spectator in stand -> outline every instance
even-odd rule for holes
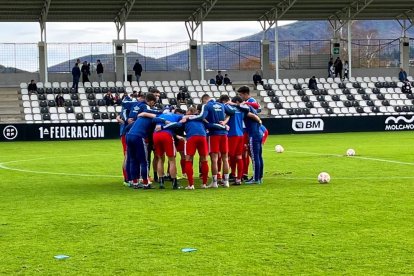
[[[253,81],[256,88],[258,84],[259,84],[263,85],[262,76],[261,76],[259,71],[255,71],[257,72],[253,75]]]
[[[334,67],[335,67],[335,77],[340,77],[341,80],[342,78],[342,76],[343,64],[340,58],[341,57],[337,57],[337,59],[336,59]]]
[[[28,86],[28,91],[30,94],[33,93],[37,93],[37,86],[34,80],[31,80],[30,84]]]
[[[78,65],[78,63],[76,63],[74,67],[72,69],[73,83],[72,88],[76,89],[75,90],[75,92],[78,92],[78,84],[80,79],[81,73],[80,69]]]
[[[331,69],[334,64],[333,59],[332,57],[331,57],[328,63],[328,78],[334,77],[332,75],[332,71]]]
[[[84,85],[86,83],[84,82],[89,82],[90,68],[90,64],[89,64],[85,61],[84,60],[82,67],[81,66],[82,77],[82,81]]]
[[[123,100],[127,101],[131,101],[131,99],[126,91],[125,91],[121,98],[121,101],[125,101]],[[132,91],[135,92],[136,94],[136,91]]]
[[[407,81],[407,74],[405,70],[401,67],[400,70],[399,75],[399,79],[402,83],[403,82]]]
[[[100,60],[98,58],[97,62],[97,66],[96,70],[98,78],[98,81],[101,82],[103,81],[103,77],[104,69],[102,64]]]
[[[317,87],[317,83],[316,78],[317,77],[313,76],[309,79],[308,88],[314,90],[318,89]]]
[[[57,107],[63,107],[64,105],[64,99],[61,93],[60,93],[56,96],[55,100]]]
[[[223,79],[224,79],[221,73],[221,71],[218,71],[218,74],[216,76],[216,85],[219,86],[223,84]]]
[[[229,85],[233,84],[232,83],[228,75],[229,74],[225,74],[223,81],[223,82],[225,86]]]
[[[136,81],[139,82],[142,74],[143,69],[141,64],[140,64],[138,59],[137,59],[134,65],[133,69],[134,73],[135,71]]]
[[[120,105],[122,102],[121,97],[120,99],[119,93],[115,93],[114,100],[114,104],[116,105]]]
[[[184,103],[186,99],[186,93],[180,90],[177,95],[177,101],[181,103]]]
[[[344,75],[343,80],[345,80],[345,77],[348,81],[349,79],[349,66],[348,61],[345,61],[344,66]]]
[[[111,92],[109,90],[105,95],[103,99],[104,99],[106,107],[107,106],[112,106],[114,103],[114,98]]]

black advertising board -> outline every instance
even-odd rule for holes
[[[269,131],[270,134],[293,134],[316,133],[355,132],[382,131],[407,131],[414,130],[414,115],[401,116],[395,115],[382,115],[380,116],[348,116],[296,118],[268,118],[262,119],[263,123]],[[119,125],[116,123],[80,123],[78,124],[0,124],[0,141],[43,141],[66,140],[112,139],[119,138]]]

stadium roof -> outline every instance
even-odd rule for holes
[[[286,20],[325,20],[351,5],[359,9],[357,15],[352,19],[393,19],[407,12],[412,14],[414,9],[413,0],[215,0],[112,0],[0,0],[0,22],[36,22],[43,18],[48,22],[113,22],[123,8],[129,5],[131,8],[126,22],[185,21],[204,3],[214,4],[204,21],[255,21],[276,6],[285,3],[292,4],[281,19]],[[363,6],[363,10],[358,8],[357,4]]]

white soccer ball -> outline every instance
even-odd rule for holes
[[[355,154],[356,154],[354,149],[348,149],[346,153],[347,156],[355,156]]]
[[[280,145],[276,145],[275,147],[275,151],[278,153],[283,153],[284,152],[284,148]]]
[[[321,172],[318,176],[318,182],[322,184],[325,184],[330,182],[330,175],[326,172]]]

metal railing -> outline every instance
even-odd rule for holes
[[[26,71],[31,72],[37,72],[39,69],[39,56],[38,47],[36,43],[0,43],[0,73],[17,73]]]
[[[189,71],[189,42],[140,42],[132,44],[127,44],[127,62],[128,70],[132,70],[135,60],[139,59],[145,71]],[[47,43],[48,71],[52,73],[63,73],[70,72],[77,59],[91,63],[91,71],[95,71],[96,60],[100,59],[106,72],[115,72],[115,51],[113,43]],[[209,70],[253,70],[260,69],[261,49],[262,49],[260,41],[226,41],[222,42],[207,42],[204,46],[204,69]],[[281,69],[308,69],[325,68],[329,57],[332,45],[330,40],[290,40],[288,41],[279,41],[279,63]],[[375,68],[398,67],[400,51],[399,46],[399,39],[352,39],[352,66],[356,68]],[[39,71],[39,58],[38,47],[36,43],[0,43],[0,73],[35,72]],[[414,67],[414,38],[410,38],[410,65]],[[341,44],[341,58],[347,61],[347,41],[343,40]],[[274,69],[274,42],[271,42],[269,48],[271,65]],[[200,59],[200,48],[198,46],[199,68],[201,68]]]

